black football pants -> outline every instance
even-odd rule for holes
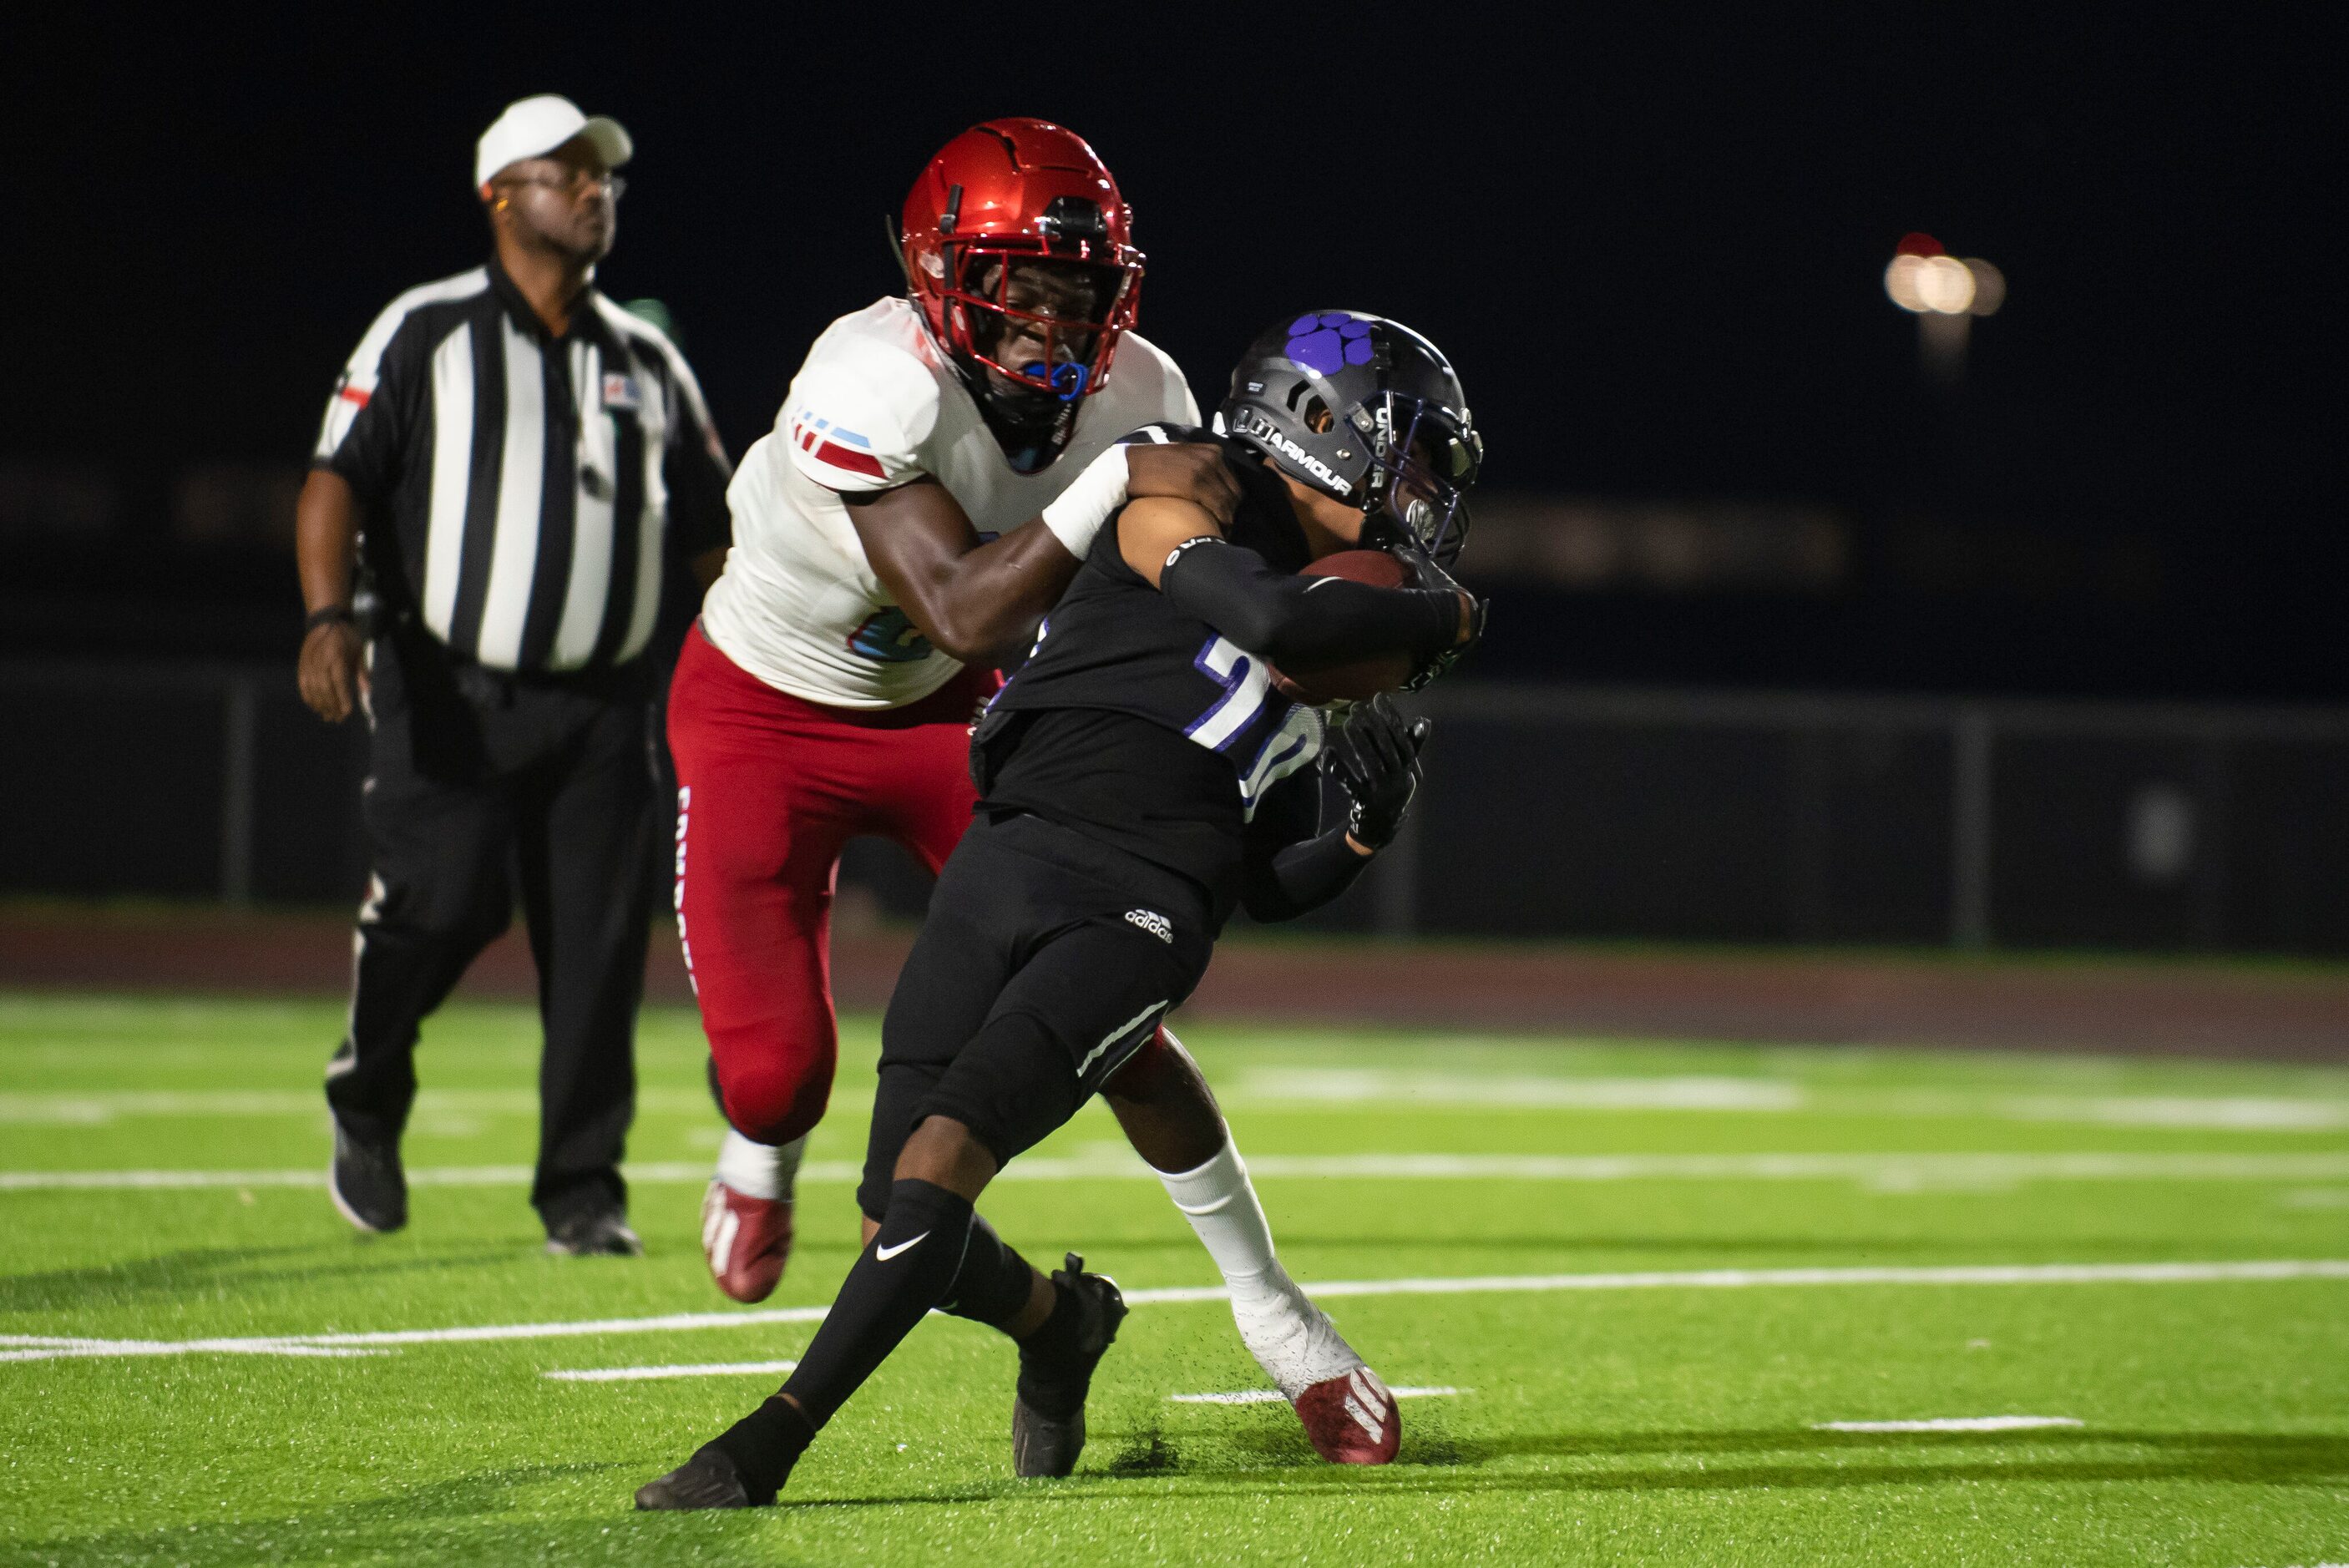
[[[599,677],[512,678],[464,664],[414,635],[380,639],[371,648],[371,758],[362,801],[374,872],[357,924],[349,1032],[327,1070],[326,1095],[336,1116],[363,1139],[398,1139],[416,1096],[414,1057],[420,1022],[439,1006],[479,953],[507,928],[518,891],[539,975],[541,1139],[532,1201],[550,1229],[576,1215],[626,1201],[618,1166],[634,1105],[633,1038],[646,963],[650,918],[649,833],[653,818],[646,681],[634,670]]]
[[[880,1073],[858,1201],[867,1217],[884,1219],[899,1151],[912,1130],[929,1115],[946,1115],[968,1126],[1001,1165],[1058,1129],[1153,1035],[1159,1021],[1189,995],[1208,965],[1215,935],[1207,892],[1190,880],[1030,814],[975,820],[941,872],[925,923],[896,984],[885,1017]]]

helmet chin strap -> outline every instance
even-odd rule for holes
[[[999,389],[988,375],[986,366],[956,357],[957,368],[978,405],[985,423],[1018,471],[1024,473],[1039,471],[1055,460],[1073,430],[1076,406],[1073,397],[1027,388],[1013,392]]]

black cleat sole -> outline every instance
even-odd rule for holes
[[[1088,1432],[1081,1409],[1067,1420],[1054,1420],[1037,1412],[1025,1400],[1015,1398],[1012,1425],[1014,1474],[1021,1479],[1059,1478],[1071,1475],[1085,1445]]]
[[[754,1506],[731,1457],[713,1447],[705,1447],[681,1466],[637,1489],[634,1500],[636,1510],[647,1511],[675,1511],[746,1508]]]
[[[1065,1418],[1045,1416],[1023,1396],[1016,1396],[1012,1421],[1014,1473],[1023,1479],[1066,1477],[1073,1472],[1087,1439],[1081,1393],[1074,1411]],[[1065,1259],[1065,1268],[1052,1276],[1056,1284],[1078,1294],[1085,1318],[1071,1367],[1058,1371],[1088,1394],[1091,1378],[1130,1311],[1112,1278],[1084,1273],[1081,1258],[1072,1253]]]

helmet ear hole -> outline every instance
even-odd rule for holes
[[[1314,434],[1327,434],[1334,428],[1335,418],[1324,399],[1311,390],[1310,384],[1301,379],[1292,385],[1286,397],[1286,404],[1289,412],[1298,416],[1300,422]]]

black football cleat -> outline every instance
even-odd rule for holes
[[[1014,1473],[1021,1478],[1062,1477],[1071,1474],[1087,1439],[1083,1407],[1092,1374],[1129,1311],[1116,1283],[1106,1275],[1084,1273],[1081,1256],[1067,1253],[1064,1269],[1051,1275],[1054,1285],[1074,1295],[1080,1315],[1073,1345],[1057,1355],[1031,1354],[1024,1344],[1012,1420]],[[1066,1410],[1065,1416],[1047,1414],[1051,1410]]]
[[[347,1130],[337,1117],[334,1130],[334,1150],[328,1172],[328,1193],[336,1210],[354,1226],[364,1232],[383,1233],[399,1231],[408,1221],[407,1185],[396,1140],[380,1143],[364,1140]]]
[[[638,1511],[688,1511],[754,1507],[733,1459],[713,1443],[702,1447],[684,1464],[636,1490],[634,1503]]]
[[[636,1257],[643,1255],[642,1242],[626,1222],[625,1212],[617,1208],[585,1211],[549,1227],[546,1249],[550,1254],[567,1256],[609,1256]]]

